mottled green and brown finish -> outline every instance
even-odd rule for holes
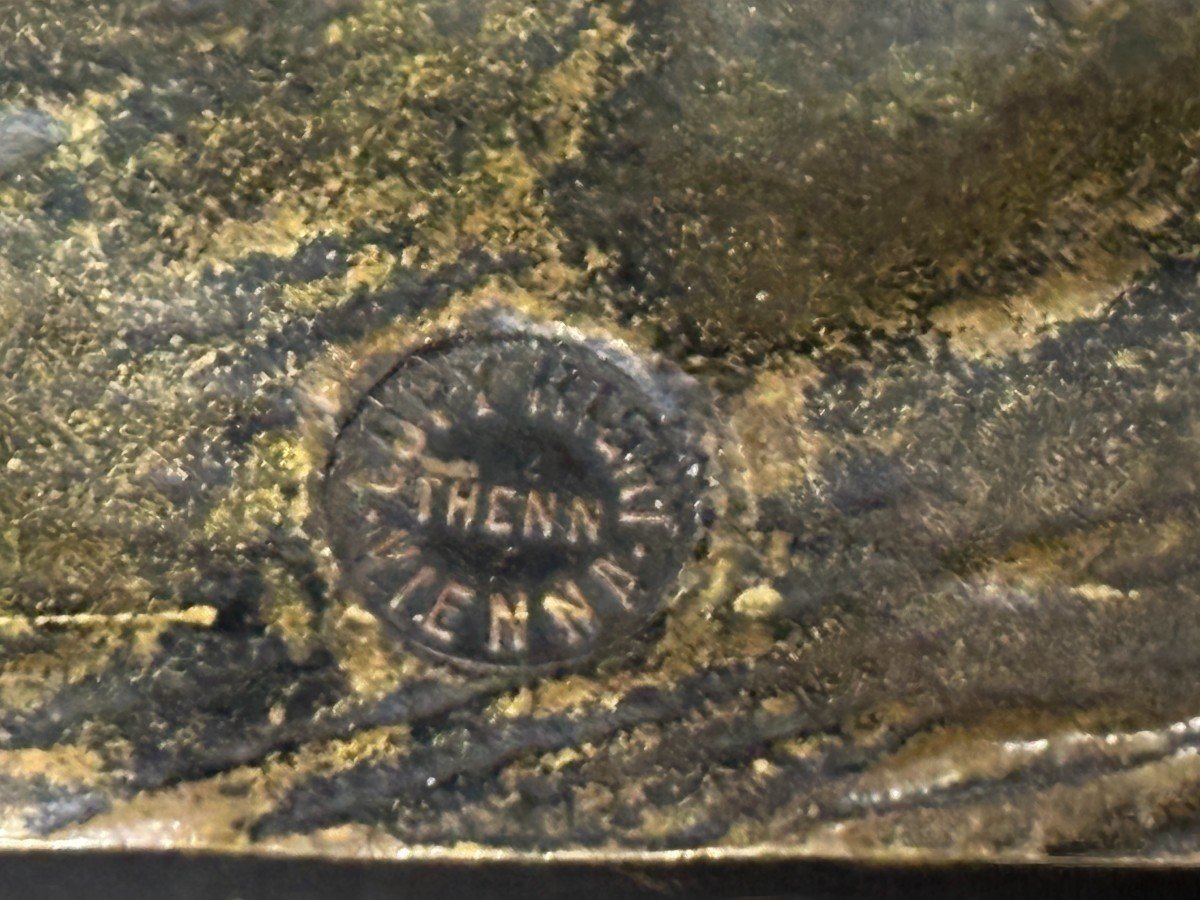
[[[11,840],[371,853],[718,848],[868,855],[904,851],[986,857],[1074,853],[1188,857],[1200,852],[1200,259],[1200,8],[1191,0],[757,0],[512,0],[0,0],[0,833]],[[486,309],[562,323],[680,365],[716,397],[728,506],[686,591],[643,644],[603,666],[560,677],[473,676],[420,661],[335,590],[308,523],[331,422],[374,361]]]

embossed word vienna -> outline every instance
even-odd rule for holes
[[[592,658],[638,632],[660,611],[702,528],[706,457],[685,417],[648,382],[585,342],[525,334],[452,338],[407,356],[366,395],[340,433],[325,477],[325,516],[330,540],[347,584],[360,600],[411,644],[446,660],[498,667],[543,667]]]

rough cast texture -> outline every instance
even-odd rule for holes
[[[416,847],[536,850],[772,846],[805,853],[919,852],[992,857],[1074,853],[1171,857],[1200,853],[1200,509],[1200,63],[1200,10],[1192,0],[757,0],[538,0],[0,0],[0,832],[11,839],[389,854]],[[726,506],[681,597],[626,654],[574,675],[468,674],[412,654],[336,587],[307,523],[332,424],[367,367],[428,335],[459,328],[483,307],[575,329],[687,371],[714,401]]]

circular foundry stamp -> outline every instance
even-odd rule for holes
[[[366,394],[339,433],[325,475],[324,513],[329,540],[345,580],[357,598],[409,643],[441,658],[468,665],[513,668],[553,667],[597,657],[634,635],[661,611],[683,566],[693,554],[708,511],[704,500],[707,457],[688,418],[657,382],[625,364],[619,354],[574,338],[523,333],[449,337],[405,356]]]

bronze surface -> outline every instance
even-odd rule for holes
[[[1200,7],[1190,0],[670,0],[0,0],[0,836],[19,845],[181,847],[359,856],[569,854],[831,855],[1040,860],[1064,854],[1191,862],[1200,850],[1200,509]],[[645,629],[576,671],[468,670],[418,652],[339,583],[337,557],[312,528],[329,453],[350,411],[403,353],[446,334],[477,333],[482,313],[617,351],[704,407],[714,505],[702,537],[664,548],[688,561]]]

